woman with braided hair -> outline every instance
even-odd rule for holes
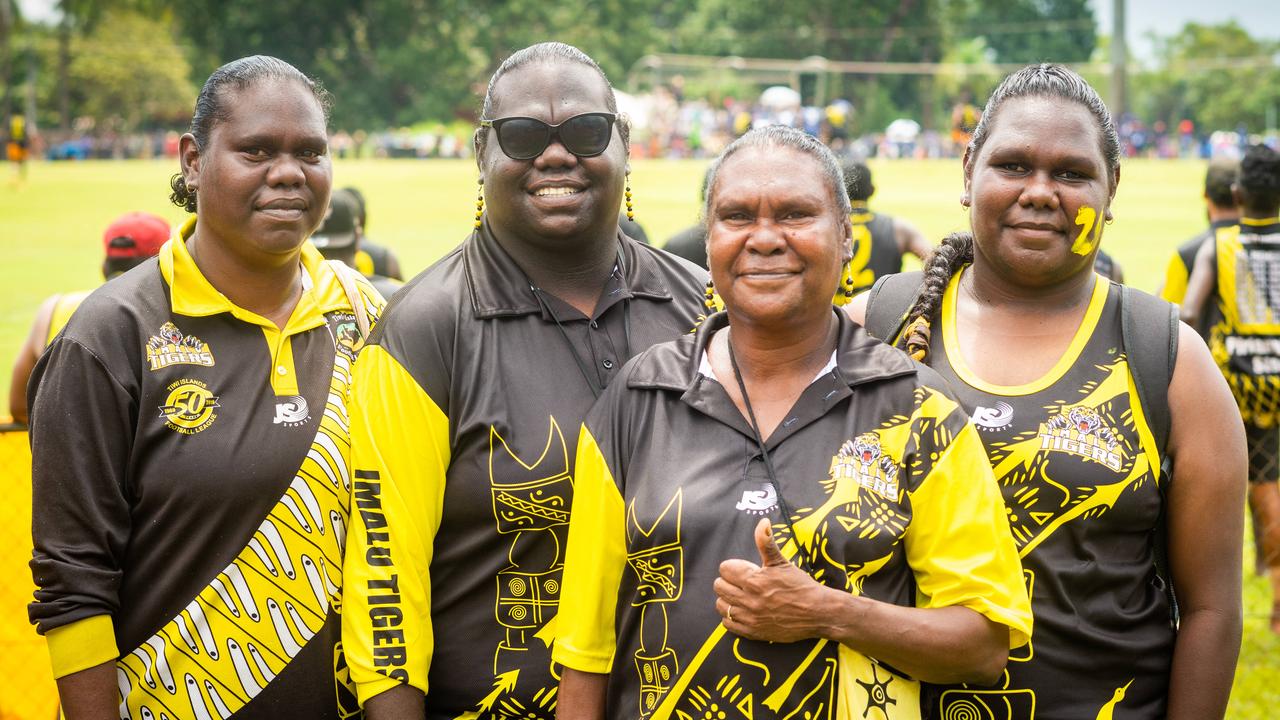
[[[993,94],[964,156],[964,206],[969,209],[972,232],[951,234],[929,261],[897,342],[947,379],[978,427],[1002,492],[1032,601],[1035,629],[1029,646],[1011,654],[1006,673],[994,687],[934,686],[926,692],[928,706],[937,717],[1096,718],[1221,718],[1225,711],[1241,637],[1241,556],[1245,453],[1239,414],[1202,340],[1188,326],[1171,324],[1171,309],[1095,275],[1094,260],[1119,179],[1119,147],[1111,117],[1095,91],[1077,74],[1059,66],[1037,64],[1008,76]],[[1165,342],[1167,377],[1138,376],[1155,359],[1141,336],[1160,333],[1159,322],[1126,332],[1138,308],[1161,311],[1175,346]],[[874,290],[849,306],[856,321],[881,316]],[[1157,569],[1156,558],[1167,526],[1169,566]],[[1165,587],[1171,581],[1182,623]]]

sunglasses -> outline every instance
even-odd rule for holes
[[[611,141],[613,125],[618,117],[615,113],[593,112],[573,116],[556,125],[551,125],[535,118],[516,116],[480,121],[481,127],[491,127],[497,135],[499,146],[508,157],[517,160],[529,160],[540,156],[553,140],[557,140],[570,152],[580,158],[598,157],[607,149]]]

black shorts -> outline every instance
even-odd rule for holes
[[[1276,482],[1280,477],[1280,427],[1260,428],[1245,422],[1246,439],[1248,449],[1249,483]]]

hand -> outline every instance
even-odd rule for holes
[[[720,563],[720,576],[714,583],[717,612],[724,618],[723,625],[730,632],[746,638],[775,642],[792,642],[822,636],[823,608],[830,590],[784,558],[773,538],[769,519],[762,519],[756,527],[754,535],[761,560],[759,565],[746,560],[732,559]]]

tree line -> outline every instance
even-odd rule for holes
[[[1089,0],[809,0],[803,4],[784,0],[557,0],[285,0],[58,0],[59,18],[42,23],[22,17],[16,0],[0,0],[0,73],[6,113],[35,106],[40,127],[70,129],[76,117],[88,116],[123,132],[185,125],[199,83],[223,61],[253,53],[275,54],[320,79],[336,98],[333,128],[374,130],[429,121],[474,120],[487,75],[513,50],[541,40],[556,39],[579,46],[595,58],[621,90],[643,90],[651,75],[633,72],[640,58],[655,53],[800,59],[812,56],[865,62],[964,63],[974,71],[963,75],[834,75],[823,78],[827,96],[854,100],[858,130],[879,130],[895,116],[917,117],[928,127],[946,126],[948,105],[966,92],[980,101],[1000,78],[993,65],[1048,61],[1083,64],[1102,53]],[[1191,26],[1160,44],[1159,66],[1133,81],[1133,108],[1172,123],[1188,116],[1200,126],[1235,127],[1239,121],[1260,131],[1280,90],[1277,68],[1234,67],[1220,59],[1265,57],[1280,51],[1280,42],[1253,37],[1245,29],[1231,24],[1215,27]],[[686,89],[703,94],[752,93],[760,89],[750,78],[711,85],[692,76]],[[1186,70],[1206,58],[1218,60],[1221,69],[1210,72]]]

